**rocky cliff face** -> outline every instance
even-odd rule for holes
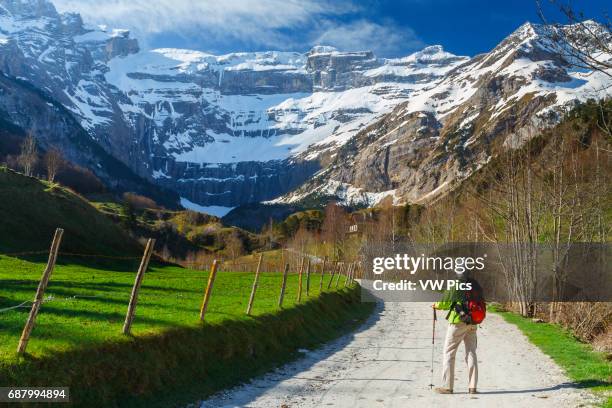
[[[202,205],[230,206],[277,197],[302,184],[324,165],[326,158],[319,154],[342,144],[374,119],[382,116],[417,90],[429,87],[446,72],[467,59],[447,53],[440,47],[431,47],[405,59],[383,60],[375,58],[371,52],[343,53],[329,47],[316,47],[306,54],[273,52],[243,53],[215,56],[193,51],[162,49],[139,53],[111,60],[105,78],[131,101],[122,107],[127,120],[135,128],[139,138],[150,142],[152,175],[159,183],[174,188],[190,200]],[[137,125],[144,121],[148,124],[144,127]]]
[[[77,14],[59,14],[48,0],[0,0],[0,71],[31,83],[66,108],[87,132],[91,140],[142,177],[180,193],[186,199],[201,206],[231,206],[283,196],[278,201],[296,202],[314,195],[334,195],[348,202],[371,204],[387,194],[394,194],[399,201],[422,201],[438,195],[485,163],[498,147],[522,141],[537,129],[556,121],[567,106],[577,100],[597,96],[603,80],[599,75],[583,76],[553,54],[538,26],[524,25],[489,53],[470,58],[454,56],[436,45],[404,58],[381,59],[369,52],[342,52],[330,47],[317,46],[305,54],[286,52],[236,53],[218,56],[190,50],[172,49],[141,50],[127,31],[85,26]]]
[[[153,163],[155,167],[161,169],[154,174],[157,178],[157,183],[177,191],[180,195],[196,203],[211,203],[210,195],[214,197],[215,206],[232,207],[240,202],[253,203],[264,201],[272,195],[279,195],[306,182],[319,168],[318,163],[314,161],[276,161],[258,162],[254,161],[233,163],[203,164],[180,162],[165,158],[155,158]]]
[[[9,75],[22,78],[48,93],[70,111],[96,142],[139,174],[157,183],[175,189],[197,204],[232,206],[256,200],[271,199],[298,186],[321,167],[320,152],[342,144],[359,130],[409,98],[414,91],[428,87],[453,67],[466,60],[433,47],[403,59],[385,60],[377,58],[370,52],[341,52],[330,47],[316,47],[306,54],[280,52],[238,53],[216,56],[190,50],[168,49],[142,51],[126,30],[111,30],[85,26],[77,14],[58,14],[52,4],[44,0],[1,0],[0,5],[0,68]],[[308,155],[296,158],[309,147],[315,146]]]
[[[131,171],[129,167],[109,154],[97,144],[63,105],[49,97],[42,91],[34,87],[28,82],[1,74],[0,79],[0,125],[11,130],[15,136],[24,137],[26,133],[33,135],[37,140],[37,144],[43,151],[55,146],[61,150],[64,158],[71,162],[90,169],[111,189],[118,192],[131,191],[151,197],[161,204],[171,208],[178,207],[178,196],[173,192],[151,184]],[[19,139],[11,142],[18,145]]]
[[[390,113],[361,131],[348,142],[339,148],[330,164],[302,187],[275,202],[295,203],[318,197],[334,197],[352,205],[371,205],[388,195],[394,196],[396,202],[428,202],[447,192],[486,163],[501,150],[519,146],[541,129],[556,124],[568,109],[581,100],[606,97],[606,90],[610,85],[610,77],[603,73],[577,69],[561,58],[551,45],[543,27],[526,23],[490,52],[477,56],[452,70],[433,87],[415,92],[409,101],[400,104]],[[572,30],[570,25],[558,30]],[[594,24],[593,30],[602,28]]]

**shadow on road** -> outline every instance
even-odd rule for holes
[[[548,387],[540,388],[509,390],[479,391],[479,394],[485,395],[508,394],[535,393],[542,392],[555,391],[563,389],[580,389],[589,388],[601,385],[609,385],[609,383],[603,381],[595,380],[585,380],[587,381],[571,382],[567,382],[552,386]]]
[[[367,330],[376,324],[380,319],[381,314],[384,310],[384,303],[379,303],[370,317],[356,330],[349,334],[345,335],[338,339],[323,345],[319,348],[311,351],[302,358],[252,380],[251,382],[243,384],[233,388],[212,396],[209,400],[203,402],[202,407],[212,407],[208,401],[222,399],[224,394],[232,394],[236,397],[232,402],[238,406],[242,406],[258,398],[268,390],[272,388],[281,382],[293,378],[322,382],[331,380],[316,378],[306,378],[296,377],[296,374],[306,371],[319,362],[326,359],[343,349],[354,340],[356,335]],[[411,381],[404,379],[394,379],[382,378],[375,380],[388,381]],[[348,378],[344,380],[361,381],[372,381],[373,379]],[[267,383],[263,386],[257,382],[263,380]],[[241,388],[244,388],[244,394],[241,393]],[[333,379],[334,382],[340,379]],[[239,392],[235,393],[237,389]]]

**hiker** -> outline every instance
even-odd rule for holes
[[[457,351],[461,342],[465,343],[466,361],[468,369],[469,383],[468,393],[477,394],[478,369],[476,352],[477,344],[477,326],[484,318],[486,311],[482,289],[476,280],[467,276],[466,274],[462,274],[459,279],[461,283],[471,283],[472,289],[468,291],[462,291],[453,289],[446,291],[443,299],[431,306],[435,309],[448,311],[446,318],[448,326],[443,352],[443,380],[444,386],[435,388],[436,393],[453,394],[455,359]]]

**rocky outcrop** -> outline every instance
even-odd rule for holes
[[[541,28],[526,23],[489,53],[470,58],[454,56],[435,45],[403,58],[381,59],[368,51],[346,52],[318,45],[305,54],[275,51],[214,55],[183,49],[141,50],[127,31],[87,27],[77,14],[59,14],[47,0],[0,0],[0,69],[9,76],[23,79],[60,103],[86,131],[91,142],[147,180],[172,189],[196,204],[231,206],[283,196],[280,201],[295,202],[313,195],[331,195],[369,205],[389,193],[401,201],[428,201],[485,164],[498,147],[517,145],[535,130],[555,122],[571,103],[597,95],[598,75],[582,76],[554,54]]]
[[[105,47],[106,55],[106,59],[109,60],[116,57],[124,57],[130,54],[137,53],[140,49],[137,40],[129,37],[129,31],[125,30],[118,33],[112,37],[106,42]]]
[[[52,147],[60,149],[64,159],[89,169],[101,179],[109,189],[119,193],[129,191],[145,195],[170,208],[176,208],[178,204],[178,196],[171,191],[152,184],[132,172],[129,167],[110,155],[91,139],[90,135],[85,131],[65,107],[27,82],[1,74],[0,79],[0,123],[3,128],[7,126],[18,130],[14,133],[23,136],[29,134],[36,137],[38,148],[44,151]]]
[[[340,90],[372,84],[375,81],[363,76],[362,72],[366,70],[376,68],[381,65],[379,61],[371,51],[363,52],[342,53],[332,48],[316,47],[308,53],[306,68],[312,73],[313,88],[316,90]]]
[[[177,191],[181,196],[205,206],[221,206],[232,207],[239,203],[256,203],[274,198],[301,185],[320,169],[316,161],[297,162],[291,161],[243,162],[227,164],[197,164],[185,162],[179,162],[166,158],[155,158],[154,165],[157,169],[154,174],[158,177],[157,183]]]
[[[337,198],[351,205],[371,205],[388,195],[394,196],[396,202],[429,202],[449,191],[503,150],[520,146],[543,129],[558,123],[566,111],[579,101],[589,98],[606,96],[601,84],[610,83],[610,77],[600,72],[580,72],[558,56],[551,47],[542,27],[526,23],[489,53],[478,56],[450,71],[436,86],[413,95],[413,99],[397,106],[393,111],[360,132],[338,150],[327,168],[297,190],[275,201],[279,203],[297,203],[314,199]],[[570,30],[571,26],[558,29]]]
[[[224,71],[219,80],[219,90],[221,94],[232,95],[259,94],[280,94],[303,93],[311,93],[313,89],[312,79],[310,74],[303,72],[294,72],[282,70],[268,70],[264,71],[246,70],[231,70]]]

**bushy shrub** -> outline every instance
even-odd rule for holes
[[[155,201],[147,197],[129,192],[123,193],[123,200],[129,203],[133,208],[138,210],[151,209],[159,209],[159,207]]]

